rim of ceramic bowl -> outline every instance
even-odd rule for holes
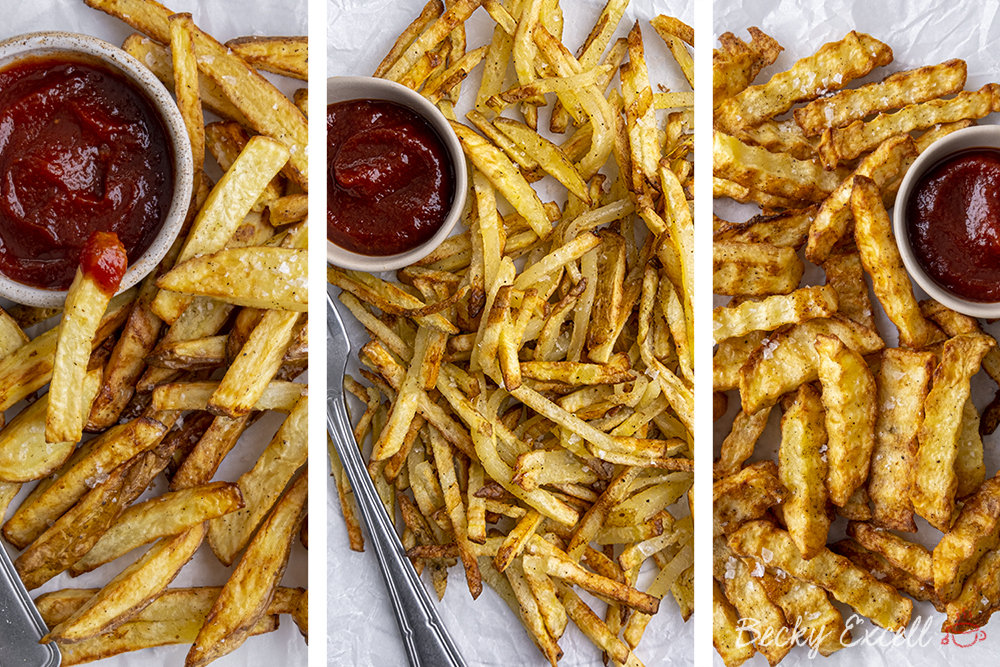
[[[972,301],[956,295],[940,285],[926,273],[914,254],[909,237],[906,219],[907,202],[913,189],[924,174],[949,155],[962,150],[979,147],[1000,149],[1000,125],[982,125],[958,130],[938,140],[917,157],[900,184],[893,213],[893,230],[904,266],[911,277],[929,296],[951,309],[970,316],[984,318],[1000,318],[1000,302],[988,302]]]
[[[120,292],[135,285],[155,268],[170,248],[180,231],[190,203],[193,180],[193,162],[190,144],[180,112],[172,96],[151,71],[123,50],[101,39],[87,35],[57,31],[47,31],[24,34],[0,41],[0,70],[25,58],[62,53],[81,55],[96,59],[120,73],[145,95],[162,120],[172,151],[174,186],[170,206],[159,231],[146,251],[129,266],[121,283]],[[65,300],[67,290],[48,290],[21,284],[0,273],[0,296],[25,305],[44,307],[59,307]]]
[[[388,80],[369,77],[336,76],[327,79],[327,104],[357,99],[380,99],[398,103],[409,108],[426,120],[435,130],[448,152],[453,166],[455,185],[452,205],[442,225],[428,241],[405,252],[386,256],[370,256],[352,252],[327,240],[327,259],[329,263],[343,268],[371,272],[391,271],[405,267],[427,256],[449,236],[462,214],[468,189],[468,177],[465,157],[457,136],[444,116],[435,106],[420,94],[400,84]]]

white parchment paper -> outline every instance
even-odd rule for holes
[[[408,664],[373,552],[350,552],[335,486],[331,482],[329,501],[329,562],[328,653],[330,665],[369,667]],[[487,585],[479,599],[472,601],[459,567],[451,571],[446,596],[437,608],[470,667],[510,665],[540,666],[548,664],[506,605]],[[370,75],[406,26],[420,13],[424,0],[328,0],[328,75]],[[671,0],[632,0],[615,36],[624,37],[637,19],[641,23],[651,82],[678,91],[690,90],[666,48],[647,21],[662,12],[692,23],[693,5]],[[693,620],[683,624],[675,601],[668,595],[648,627],[636,653],[647,666],[693,664]],[[573,52],[581,45],[604,5],[604,0],[562,0],[565,21],[564,42]],[[565,654],[560,664],[564,667],[601,665],[600,652],[571,623],[560,643]],[[481,8],[467,22],[468,50],[490,42],[494,23]],[[470,108],[479,85],[480,67],[463,84],[462,98],[455,111],[461,119]],[[363,329],[345,317],[356,350],[368,339]],[[555,187],[550,190],[540,181],[542,199],[565,202],[565,191]],[[604,604],[588,599],[598,614],[603,614]],[[547,127],[548,112],[543,111],[539,127]],[[638,586],[642,588],[650,582],[648,571]]]
[[[977,90],[986,83],[1000,81],[1000,18],[997,0],[932,2],[908,0],[829,0],[825,2],[746,0],[741,3],[715,2],[714,35],[729,31],[749,41],[746,27],[757,26],[785,47],[775,63],[761,73],[756,82],[765,81],[771,74],[787,69],[798,59],[809,55],[826,42],[838,40],[851,30],[866,32],[893,48],[894,61],[850,86],[855,87],[900,71],[961,57],[969,64],[966,90]],[[863,618],[855,616],[854,645],[816,663],[829,666],[928,667],[934,665],[967,665],[994,664],[1000,647],[1000,633],[995,622],[984,627],[986,637],[974,642],[972,634],[956,637],[940,632],[944,616],[926,602],[915,602],[912,621],[904,637],[894,638]],[[766,458],[777,460],[780,413],[775,411],[751,461]],[[992,399],[997,387],[981,372],[973,380],[973,401],[981,412]],[[718,201],[715,212],[726,220],[745,220],[760,209],[737,205],[727,199]],[[999,433],[984,438],[987,477],[1000,468]],[[738,393],[731,392],[729,415],[715,424],[716,455],[738,409]],[[918,533],[903,535],[933,549],[942,534],[917,517]],[[897,333],[871,293],[879,329],[888,346],[897,346]],[[790,667],[812,664],[808,650],[796,647],[781,663]],[[808,263],[803,284],[822,284],[822,270]],[[845,537],[846,519],[838,518],[831,529],[830,543]],[[760,667],[768,663],[759,654],[746,664]],[[996,113],[979,120],[980,125],[999,122]],[[997,337],[1000,327],[992,324],[986,331]],[[838,603],[847,621],[853,611]],[[915,285],[918,300],[928,296]],[[716,306],[728,299],[716,297]],[[715,664],[723,665],[716,653]]]
[[[167,0],[164,4],[178,12],[190,12],[198,25],[222,42],[239,36],[256,35],[305,35],[307,30],[307,0],[282,0],[276,3],[265,0]],[[0,24],[0,40],[30,32],[56,30],[83,33],[120,45],[133,30],[121,21],[86,6],[82,0],[0,0],[3,20]],[[249,639],[243,646],[215,663],[219,665],[272,667],[276,665],[306,665],[306,645],[290,617],[283,615],[279,631]],[[264,416],[246,432],[236,447],[223,462],[214,479],[232,481],[251,468],[281,423],[281,415],[270,414]],[[171,587],[224,585],[232,570],[219,563],[206,542],[173,582]],[[147,548],[140,548],[97,570],[74,579],[64,573],[31,593],[34,598],[41,593],[68,588],[100,587],[144,554]],[[110,658],[100,663],[109,667],[146,667],[152,665],[182,665],[190,644],[143,650]],[[307,552],[296,539],[282,586],[307,587]],[[289,79],[268,76],[288,95],[305,83]],[[161,475],[141,500],[168,492],[165,479]],[[30,483],[13,502],[7,516],[11,515],[30,489]],[[209,154],[205,165],[216,179],[220,173]],[[18,554],[9,544],[3,542],[13,560]],[[16,413],[17,407],[8,414],[8,420]],[[207,113],[206,120],[219,120]]]

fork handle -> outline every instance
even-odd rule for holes
[[[465,662],[444,627],[412,564],[405,555],[402,544],[376,492],[362,461],[358,446],[345,435],[351,432],[342,393],[331,391],[328,397],[328,430],[358,502],[359,510],[368,529],[386,587],[392,601],[396,619],[412,667],[465,667]]]

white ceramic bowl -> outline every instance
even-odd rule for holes
[[[98,60],[107,67],[121,74],[145,95],[161,118],[169,140],[172,145],[174,180],[174,190],[169,209],[159,232],[143,255],[130,265],[121,283],[120,292],[136,284],[156,267],[175,240],[183,223],[190,202],[193,178],[193,163],[190,144],[183,120],[172,96],[152,72],[134,58],[119,48],[102,40],[86,35],[61,32],[39,32],[14,37],[0,42],[0,70],[23,58],[56,54],[60,52],[82,54]],[[18,303],[44,307],[60,307],[65,300],[66,291],[49,290],[23,285],[0,274],[0,295]]]
[[[893,229],[904,265],[912,279],[934,299],[951,309],[970,316],[984,318],[1000,318],[1000,302],[988,302],[972,301],[956,295],[935,282],[923,269],[917,260],[910,244],[906,218],[906,205],[912,191],[921,177],[931,168],[947,156],[961,150],[984,147],[1000,149],[1000,125],[982,125],[959,130],[937,141],[919,155],[904,177],[899,188],[894,209]]]
[[[450,156],[455,180],[452,206],[440,228],[428,241],[406,252],[387,256],[369,256],[350,251],[327,241],[327,262],[343,268],[372,272],[388,271],[402,268],[422,259],[441,244],[450,234],[462,213],[468,188],[468,180],[466,160],[458,139],[447,120],[436,107],[420,94],[406,87],[391,81],[368,77],[330,77],[327,82],[327,104],[358,99],[373,99],[391,101],[411,109],[427,121],[438,134]]]

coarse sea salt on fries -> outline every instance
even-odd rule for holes
[[[911,603],[903,595],[932,604],[947,615],[943,630],[954,633],[985,624],[1000,598],[991,579],[997,570],[996,522],[987,508],[995,483],[984,469],[983,436],[1000,424],[1000,400],[980,414],[970,397],[970,379],[982,367],[994,382],[1000,379],[995,342],[975,319],[954,312],[931,300],[919,304],[904,270],[888,218],[900,183],[917,156],[940,138],[993,112],[997,83],[965,92],[967,66],[957,59],[880,77],[876,70],[893,59],[889,46],[867,35],[851,33],[760,83],[753,79],[782,49],[772,38],[754,27],[750,44],[726,32],[715,55],[715,132],[714,195],[765,209],[744,223],[715,218],[716,294],[733,297],[729,304],[717,300],[713,387],[721,405],[740,405],[713,471],[724,510],[743,500],[717,541],[715,644],[726,665],[741,665],[755,650],[766,649],[772,663],[784,655],[761,642],[740,652],[735,629],[780,605],[787,622],[820,617],[829,629],[845,626],[829,597],[848,603],[883,627],[902,630],[909,621]],[[772,451],[777,444],[778,473],[788,495],[764,499],[755,483],[761,451]],[[766,596],[754,605],[730,584],[741,571],[758,568]],[[806,294],[820,286],[812,265],[822,268],[829,294],[822,307],[829,315],[800,313]],[[766,423],[775,404],[784,410],[777,442],[770,441]],[[945,534],[934,547],[913,517],[920,515]],[[848,538],[828,545],[831,524],[846,518]],[[724,557],[733,554],[749,559],[748,565],[726,564]],[[815,646],[824,656],[842,647],[833,642]],[[871,74],[868,84],[846,89],[849,80]],[[869,592],[867,599],[846,600],[849,589]],[[819,586],[821,594],[806,598],[802,585]],[[875,306],[886,315],[893,331],[885,331]],[[889,530],[919,533],[905,538]],[[787,596],[799,590],[795,605]]]

